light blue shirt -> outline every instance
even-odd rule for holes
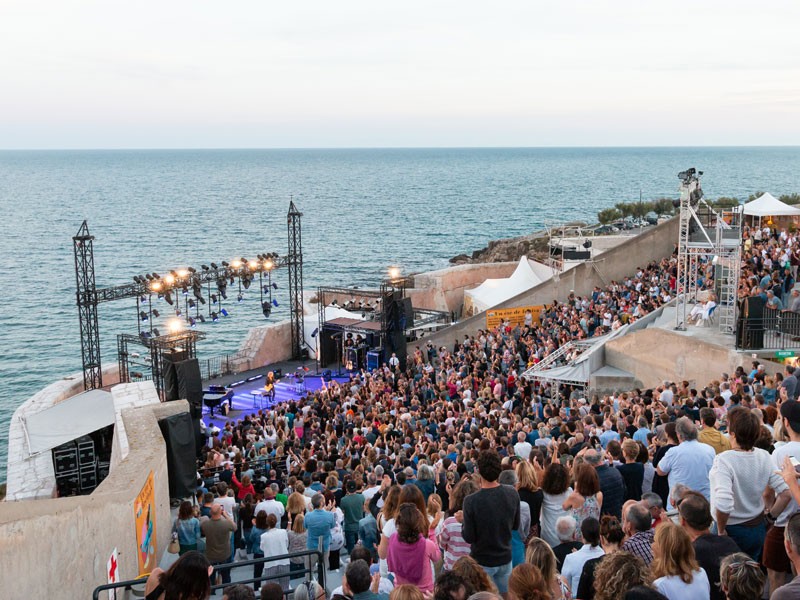
[[[599,437],[602,447],[605,449],[610,441],[614,440],[616,441],[620,441],[620,435],[615,431],[611,430],[607,430],[602,433]]]
[[[304,526],[308,532],[307,541],[307,547],[310,551],[319,549],[319,542],[322,541],[322,551],[328,551],[331,537],[331,531],[335,524],[335,519],[333,513],[322,509],[315,509],[306,515],[304,522]]]
[[[710,501],[710,489],[709,474],[716,454],[714,449],[709,445],[701,443],[696,440],[682,442],[676,447],[671,448],[660,461],[658,467],[661,471],[667,474],[670,491],[676,484],[680,483],[702,494]],[[667,511],[672,509],[672,504],[668,501]]]
[[[646,446],[648,445],[647,435],[651,432],[647,427],[643,428],[639,428],[633,435],[633,440],[642,443]]]

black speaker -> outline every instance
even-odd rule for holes
[[[320,366],[324,367],[337,362],[338,353],[337,345],[341,344],[341,339],[333,335],[341,336],[342,332],[336,328],[324,326],[319,333],[318,337],[320,348]]]
[[[412,303],[410,298],[403,298],[396,301],[396,311],[395,316],[397,320],[396,329],[403,331],[409,328],[413,327],[414,322],[413,309]]]
[[[178,386],[178,397],[186,399],[189,403],[192,410],[192,416],[198,415],[202,410],[202,400],[203,396],[202,381],[198,360],[195,358],[182,361],[175,364]]]
[[[163,361],[163,374],[165,401],[172,401],[180,399],[179,393],[177,375],[175,365],[172,361],[165,357]]]
[[[185,498],[194,494],[196,483],[196,465],[195,461],[197,453],[195,438],[195,424],[188,413],[182,413],[159,420],[159,426],[165,441],[168,467],[169,493],[171,498]]]
[[[327,383],[332,381],[332,373],[330,369],[327,369],[322,372],[322,379]]]

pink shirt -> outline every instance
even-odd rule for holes
[[[434,588],[433,569],[430,563],[436,563],[441,557],[441,553],[437,544],[429,539],[424,538],[424,563],[421,570],[421,577],[419,581],[411,581],[404,578],[395,571],[395,586],[405,584],[409,584],[417,586],[423,593],[428,592],[433,592]],[[390,545],[387,559],[389,570],[393,572],[393,563],[395,559]]]

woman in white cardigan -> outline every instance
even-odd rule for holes
[[[753,447],[760,434],[760,421],[748,408],[735,407],[728,412],[728,426],[731,449],[716,456],[709,475],[711,490],[711,507],[720,535],[729,535],[755,562],[760,560],[766,531],[765,512],[766,518],[774,520],[784,510],[790,499],[790,493],[780,474],[776,470],[767,451]],[[776,494],[774,502],[769,506],[765,505],[763,495],[767,487],[772,488]]]

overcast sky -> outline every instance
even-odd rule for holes
[[[137,148],[465,146],[800,145],[800,4],[797,0],[658,2],[612,0],[448,1],[232,1],[0,0],[0,148]]]

